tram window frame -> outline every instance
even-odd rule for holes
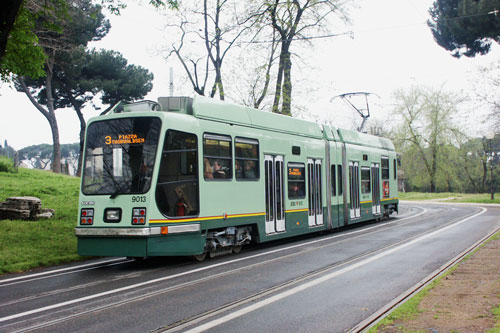
[[[382,156],[381,159],[381,170],[382,180],[389,180],[390,176],[390,170],[389,157]]]
[[[260,154],[259,147],[259,141],[255,139],[249,138],[239,137],[235,137],[234,141],[235,159],[235,164],[234,168],[235,172],[235,177],[237,181],[258,181],[260,178],[260,164],[259,158]],[[237,147],[241,144],[255,146],[255,151],[253,147],[251,150],[251,155],[243,156],[245,151]],[[253,163],[253,169],[251,166],[248,170],[246,166],[249,166]],[[240,167],[242,171],[238,171],[237,163]]]
[[[361,166],[361,193],[363,194],[367,194],[371,193],[371,172],[370,167]],[[365,177],[368,176],[368,178]]]
[[[158,209],[165,217],[199,216],[199,182],[198,159],[198,138],[196,134],[192,133],[175,130],[168,130],[165,135],[160,162],[160,169],[157,180],[155,198]],[[183,207],[184,215],[180,215],[176,208],[179,203],[183,203]],[[184,140],[173,137],[175,135],[180,136],[184,136]],[[178,163],[169,163],[174,160]]]
[[[336,171],[336,167],[338,167],[334,164],[332,164],[331,167],[331,186],[332,192],[331,190],[332,196],[336,196],[337,195],[336,186],[337,180]]]
[[[233,171],[232,167],[233,163],[232,154],[232,140],[231,136],[227,135],[211,133],[203,133],[203,172],[205,181],[231,181],[233,177]],[[207,150],[214,148],[207,145],[207,140],[213,141],[217,141],[217,146],[215,154],[212,152],[207,153]],[[221,142],[226,142],[229,146],[221,150]],[[215,163],[221,166],[220,173],[218,170],[214,170]],[[207,168],[207,162],[209,163],[210,169]],[[223,153],[225,151],[228,153]]]
[[[305,167],[305,163],[293,162],[288,162],[287,167],[288,172],[287,173],[287,191],[288,199],[291,200],[305,199],[306,195]],[[297,191],[292,191],[292,186],[298,186]],[[296,173],[300,171],[300,174],[290,174],[292,173]],[[295,170],[293,169],[301,169],[301,171]],[[293,178],[297,176],[297,178]]]
[[[394,180],[397,180],[397,163],[395,158],[393,161],[393,168],[394,176]]]
[[[338,185],[338,196],[343,195],[343,173],[342,166],[340,163],[337,167],[337,171]]]

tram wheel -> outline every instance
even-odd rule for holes
[[[196,261],[200,262],[204,261],[204,260],[206,257],[207,253],[205,251],[204,253],[196,255],[193,255],[193,257]]]
[[[242,248],[242,246],[240,245],[238,246],[236,246],[232,247],[232,252],[236,254],[239,253],[240,253],[240,252]]]

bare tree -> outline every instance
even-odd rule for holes
[[[393,113],[401,118],[402,123],[396,136],[396,142],[403,149],[412,149],[417,151],[421,161],[423,161],[430,185],[430,192],[436,192],[436,177],[440,164],[446,163],[441,153],[446,146],[457,142],[457,139],[463,136],[462,132],[455,126],[452,120],[453,116],[457,113],[457,105],[463,101],[451,93],[444,92],[442,89],[438,90],[418,87],[413,87],[409,91],[399,90],[395,92],[396,105],[393,111]]]
[[[209,93],[210,98],[217,94],[221,100],[225,99],[223,72],[223,65],[228,53],[245,32],[250,28],[246,23],[246,19],[240,20],[241,12],[235,3],[231,4],[228,0],[217,0],[213,1],[203,0],[202,7],[197,4],[180,3],[179,11],[175,13],[169,12],[169,16],[175,16],[177,22],[167,25],[167,31],[180,31],[179,38],[170,45],[167,57],[175,55],[182,65],[195,92],[200,95],[206,95],[205,88],[210,77],[213,81]],[[191,44],[188,52],[184,53],[183,48],[187,43]],[[203,48],[197,47],[193,44],[202,42]]]
[[[276,84],[273,108],[273,112],[279,113],[291,116],[292,83],[291,75],[292,65],[292,57],[291,45],[294,40],[300,40],[307,41],[316,37],[308,33],[322,31],[329,32],[326,27],[327,19],[334,14],[343,20],[348,22],[345,3],[348,1],[326,0],[321,1],[315,0],[307,0],[303,1],[295,0],[274,0],[270,1],[265,1],[264,5],[267,9],[266,13],[273,28],[278,34],[280,43],[280,48],[278,72],[276,79]]]

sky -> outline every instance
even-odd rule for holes
[[[392,93],[397,89],[407,89],[413,85],[420,85],[465,94],[473,89],[478,66],[486,66],[500,58],[500,48],[495,44],[488,55],[474,58],[454,58],[445,50],[436,44],[426,23],[429,18],[428,12],[433,0],[388,0],[380,1],[358,0],[355,8],[350,10],[351,25],[334,32],[350,32],[342,36],[315,40],[312,45],[295,49],[301,57],[294,63],[292,77],[298,82],[294,84],[294,90],[297,94],[293,102],[307,112],[300,115],[319,122],[329,122],[339,127],[352,128],[362,120],[337,98],[332,98],[344,93],[362,91],[374,93],[369,99],[372,118],[386,124],[391,124]],[[145,3],[129,2],[128,7],[118,16],[108,15],[112,27],[108,35],[101,42],[93,43],[92,47],[117,50],[132,64],[143,66],[154,73],[153,89],[145,98],[152,100],[169,95],[169,69],[173,67],[175,90],[175,95],[193,96],[193,92],[188,85],[180,83],[183,79],[182,69],[174,58],[166,60],[157,52],[164,42],[163,27],[166,19]],[[0,87],[0,144],[7,140],[9,145],[17,149],[36,144],[52,143],[51,131],[47,120],[34,107],[23,93],[16,92],[9,84],[2,83]],[[78,143],[79,123],[76,114],[70,109],[56,110],[61,143]],[[473,135],[484,135],[486,128],[476,110],[470,104],[464,107],[462,121]],[[86,108],[84,114],[87,119],[99,113],[91,108]]]

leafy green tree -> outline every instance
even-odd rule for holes
[[[416,87],[412,87],[409,91],[399,90],[395,92],[396,104],[393,111],[401,120],[401,125],[395,137],[397,145],[402,152],[411,152],[410,164],[407,169],[408,177],[412,174],[411,168],[420,168],[414,171],[425,171],[420,180],[428,182],[430,192],[436,192],[438,177],[438,172],[441,166],[446,166],[447,161],[446,157],[447,149],[457,141],[463,134],[453,123],[451,119],[456,112],[456,107],[461,101],[454,95],[443,91]],[[446,184],[452,184],[447,179]]]
[[[86,103],[92,100],[97,94],[101,94],[102,103],[109,104],[110,108],[119,101],[124,101],[128,102],[143,98],[152,88],[153,73],[139,66],[129,65],[126,59],[118,52],[107,50],[93,50],[87,51],[81,47],[66,53],[63,59],[58,59],[56,66],[56,74],[53,81],[53,95],[55,104],[57,108],[71,107],[75,110],[80,122],[80,142],[79,159],[77,175],[81,174],[81,161],[84,145],[86,122],[81,111]]]
[[[430,10],[431,19],[428,24],[434,36],[435,41],[441,46],[452,53],[453,56],[458,58],[463,55],[468,57],[472,57],[478,54],[483,55],[489,52],[492,42],[493,41],[500,43],[500,20],[498,14],[500,7],[500,0],[436,0]]]
[[[38,78],[45,75],[45,66],[46,56],[44,47],[39,41],[39,36],[37,32],[37,25],[41,18],[47,31],[60,32],[63,27],[61,20],[68,16],[69,7],[74,6],[78,7],[81,0],[68,1],[64,0],[3,0],[0,15],[0,79],[9,80],[11,74]],[[99,0],[100,6],[108,9],[112,13],[117,14],[127,6],[122,0]],[[149,0],[150,4],[156,7],[178,8],[178,0]]]
[[[60,147],[58,126],[55,111],[58,106],[54,96],[55,92],[53,85],[55,78],[59,75],[56,64],[58,59],[65,59],[68,53],[79,47],[85,47],[88,42],[100,39],[106,35],[110,27],[109,22],[105,19],[100,6],[95,5],[89,0],[82,0],[75,4],[70,4],[68,8],[68,17],[59,23],[62,29],[60,33],[44,27],[48,21],[41,17],[37,22],[37,35],[47,57],[45,61],[45,69],[46,75],[44,78],[36,79],[20,76],[18,78],[16,87],[20,91],[24,92],[36,108],[47,120],[51,128],[53,143],[53,157],[52,170],[55,172],[60,172]]]

